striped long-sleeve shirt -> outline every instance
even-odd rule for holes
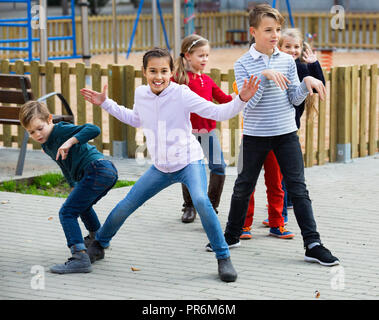
[[[243,55],[235,64],[234,68],[236,81],[239,91],[242,87],[244,79],[249,79],[250,75],[258,76],[261,81],[258,91],[250,100],[247,104],[243,112],[243,134],[251,136],[275,136],[297,131],[297,126],[295,120],[295,110],[293,105],[298,105],[302,103],[306,97],[308,93],[305,83],[299,81],[295,62],[292,56],[282,52],[276,48],[273,54],[269,57],[257,51],[253,44],[248,52]],[[290,83],[287,90],[282,90],[271,80],[269,80],[260,73],[266,69],[273,69],[280,72],[287,77]]]

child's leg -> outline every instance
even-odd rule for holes
[[[241,234],[245,219],[250,197],[256,185],[262,166],[267,155],[271,149],[270,140],[261,137],[243,136],[242,142],[242,146],[239,158],[238,176],[235,183],[232,195],[228,220],[225,231],[225,238],[228,243],[232,243],[237,242]]]
[[[67,240],[67,244],[71,249],[72,252],[78,251],[86,249],[83,242],[83,239],[79,224],[77,220],[79,215],[88,227],[98,229],[100,225],[96,213],[92,210],[92,206],[110,190],[116,182],[118,177],[116,169],[110,161],[102,160],[98,160],[91,163],[85,170],[83,178],[79,181],[62,206],[59,213],[60,220]]]
[[[286,223],[288,215],[287,204],[288,206],[288,193],[286,188],[285,185],[284,179],[282,179],[282,188],[284,192],[283,207],[282,215],[284,219],[285,224]]]
[[[224,259],[230,256],[229,250],[223,234],[221,226],[211,203],[207,195],[207,180],[205,167],[202,161],[198,161],[190,164],[182,170],[178,176],[181,182],[187,185],[196,209],[199,214],[204,229],[207,235],[217,259]]]
[[[281,183],[282,179],[282,175],[276,158],[273,152],[274,151],[270,151],[267,156],[264,163],[264,167],[265,171],[264,175],[265,179],[265,183],[267,188],[268,209],[269,227],[275,227],[284,226],[284,220],[282,215],[283,207],[284,194]]]
[[[204,154],[208,161],[208,165],[210,170],[210,176],[208,188],[208,196],[216,213],[218,213],[217,209],[219,205],[222,192],[225,180],[225,171],[226,165],[220,143],[217,134],[215,130],[207,133],[198,133],[197,135],[198,139],[201,144]]]
[[[131,214],[146,201],[171,184],[173,182],[168,178],[168,174],[162,172],[158,170],[152,165],[140,178],[134,185],[125,198],[118,203],[108,216],[105,222],[96,235],[96,239],[101,245],[104,248],[108,247],[111,240],[128,217]]]
[[[304,243],[304,247],[313,242],[321,243],[320,237],[317,231],[316,223],[314,217],[311,203],[305,183],[303,159],[299,139],[295,131],[292,133],[278,137],[275,142],[274,151],[284,177],[288,193],[290,195],[294,205],[294,211],[297,222],[300,228]]]
[[[255,198],[254,200],[255,189],[251,194],[249,202],[246,216],[244,226],[242,227],[246,228],[251,227],[253,223],[254,212],[255,206]]]

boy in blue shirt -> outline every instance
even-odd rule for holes
[[[59,218],[65,234],[68,246],[71,250],[72,256],[63,264],[54,265],[50,268],[51,272],[60,274],[71,273],[83,273],[92,271],[91,262],[86,248],[94,238],[96,232],[101,226],[93,207],[114,185],[118,178],[117,170],[111,161],[104,159],[104,155],[97,150],[95,146],[91,146],[87,142],[99,135],[100,130],[97,126],[90,124],[78,126],[65,122],[54,123],[51,115],[45,104],[35,101],[30,101],[21,107],[19,116],[21,124],[27,131],[33,140],[41,144],[43,151],[53,159],[60,167],[72,190],[59,212]],[[80,217],[90,234],[84,241],[78,221],[78,217]]]

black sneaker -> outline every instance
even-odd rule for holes
[[[230,257],[223,259],[218,259],[218,271],[220,279],[225,282],[232,282],[236,281],[237,277],[237,273],[232,264]]]
[[[239,247],[241,243],[240,242],[239,240],[234,240],[236,241],[231,242],[231,240],[227,241],[226,241],[228,245],[229,249],[236,248],[234,247]],[[213,250],[210,243],[209,242],[206,246],[206,251],[211,252],[213,252]]]
[[[334,257],[329,250],[322,245],[321,244],[315,246],[311,249],[306,248],[306,250],[304,260],[308,262],[316,262],[322,265],[327,266],[332,266],[340,264],[338,258]]]
[[[88,246],[87,252],[90,259],[91,263],[93,263],[96,261],[104,258],[104,249],[97,240],[93,240],[89,247]]]

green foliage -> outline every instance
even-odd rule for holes
[[[0,183],[0,191],[11,192],[15,192],[24,194],[28,194],[48,196],[64,198],[67,198],[71,190],[70,186],[66,181],[63,175],[59,173],[48,173],[43,175],[35,177],[32,179],[28,179],[20,181],[11,180]],[[127,187],[133,185],[136,181],[118,180],[113,188],[118,188]]]

